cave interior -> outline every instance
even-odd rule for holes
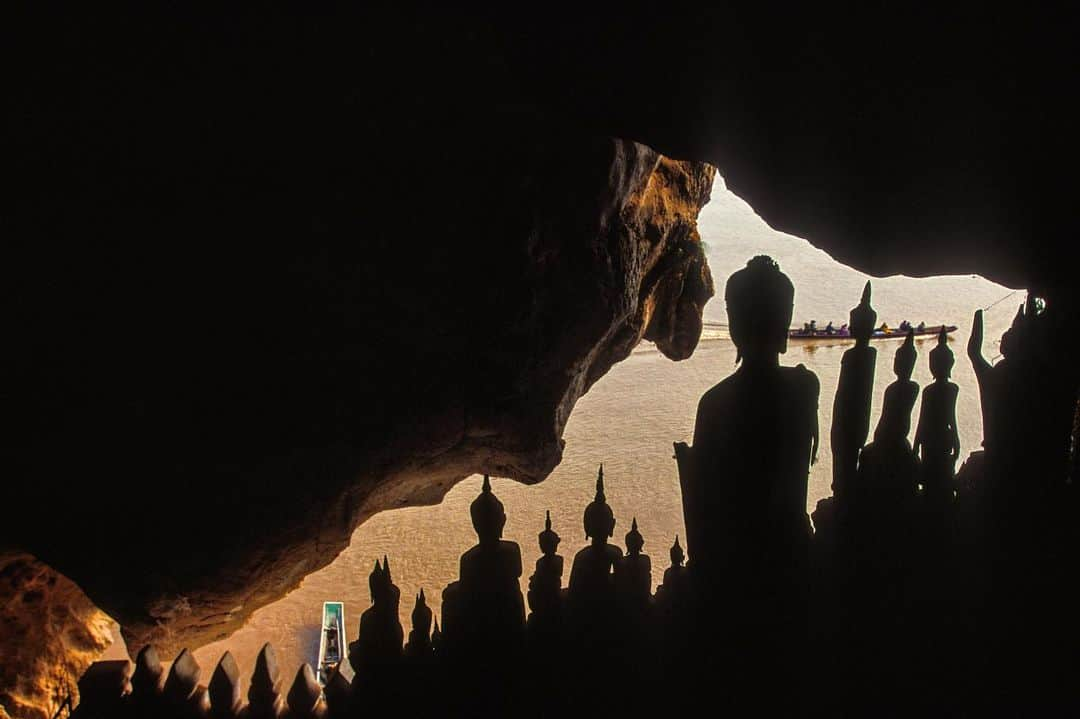
[[[16,632],[0,638],[6,678],[81,671],[101,647],[90,635],[64,670],[65,630],[100,624],[99,608],[119,622],[131,647],[155,641],[167,656],[225,635],[339,553],[360,521],[390,507],[435,502],[458,480],[479,471],[538,483],[560,459],[562,429],[577,397],[644,338],[677,361],[693,352],[713,285],[693,223],[716,173],[774,227],[804,237],[848,265],[875,275],[973,273],[1038,294],[1066,328],[1079,320],[1074,234],[1077,146],[1075,21],[1065,10],[890,5],[782,7],[738,2],[706,9],[579,8],[572,13],[315,7],[139,8],[122,16],[87,8],[58,15],[27,9],[9,46],[20,60],[8,97],[5,167],[10,180],[2,266],[7,336],[0,565],[9,599],[35,592],[67,609],[32,653]],[[1075,404],[1076,367],[1053,390]],[[1060,335],[1054,352],[1075,357],[1076,332]]]

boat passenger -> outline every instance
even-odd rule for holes
[[[845,337],[850,336],[850,331],[847,323],[843,323],[837,332],[838,336]]]
[[[881,326],[877,330],[884,334],[890,333],[891,329],[887,324],[888,323],[883,322]]]
[[[812,334],[813,333],[817,331],[816,320],[811,320],[809,324],[809,330]]]
[[[827,324],[824,330],[830,336],[834,335],[836,331],[831,321],[827,323]]]
[[[925,321],[921,321],[917,327],[916,330],[918,332],[923,332],[926,330],[926,326]]]

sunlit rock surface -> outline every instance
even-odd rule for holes
[[[69,692],[74,703],[78,703],[77,681],[83,673],[112,643],[112,621],[90,601],[74,583],[29,555],[14,553],[0,553],[0,635],[3,639],[0,667],[0,717],[6,716],[4,709],[19,719],[51,719]]]

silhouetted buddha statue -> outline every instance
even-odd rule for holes
[[[132,699],[133,711],[136,716],[156,716],[164,711],[163,698],[161,693],[165,678],[165,672],[156,650],[152,645],[146,645],[137,654],[131,682],[132,686]]]
[[[930,368],[935,381],[925,388],[915,439],[914,448],[917,453],[921,450],[923,484],[926,497],[933,503],[949,504],[953,500],[955,463],[959,455],[960,447],[956,418],[957,385],[948,380],[954,363],[954,356],[947,343],[947,335],[943,327],[939,334],[937,346],[930,352]]]
[[[398,662],[402,655],[403,632],[398,615],[400,591],[392,582],[388,559],[384,555],[384,563],[381,567],[377,559],[368,580],[373,604],[361,614],[358,638],[349,645],[349,661],[355,673],[354,682],[363,682],[371,672]]]
[[[245,716],[254,719],[275,719],[284,713],[285,703],[281,695],[281,685],[280,672],[275,652],[271,644],[267,643],[262,648],[257,658],[248,693],[248,705]]]
[[[676,597],[686,592],[688,580],[687,569],[684,565],[685,555],[680,543],[678,535],[676,535],[675,540],[669,552],[671,565],[664,571],[662,584],[657,588],[657,602],[668,604],[674,602]]]
[[[598,470],[595,499],[586,507],[584,514],[584,527],[586,538],[592,542],[575,555],[568,587],[568,598],[571,603],[578,606],[597,603],[610,605],[614,597],[613,568],[622,556],[617,547],[608,544],[608,540],[613,534],[616,521],[604,494],[603,465]]]
[[[288,709],[287,719],[325,719],[328,713],[322,694],[321,688],[310,665],[304,663],[298,670],[286,698]]]
[[[520,549],[516,543],[501,539],[506,520],[504,507],[492,492],[489,475],[484,475],[481,493],[470,506],[471,519],[479,542],[462,555],[460,562],[460,579],[447,587],[443,594],[443,630],[446,642],[452,651],[473,650],[484,652],[493,660],[497,659],[499,651],[517,649],[523,633],[525,620],[524,603],[519,584],[522,568]]]
[[[1011,497],[1004,503],[1020,498],[1025,507],[1032,501],[1062,507],[1063,494],[1070,495],[1068,478],[1080,464],[1075,458],[1080,455],[1073,428],[1078,410],[1077,369],[1076,355],[1080,353],[1080,337],[1075,328],[1077,305],[1062,298],[1045,306],[1030,293],[1012,328],[1002,338],[1000,351],[1005,357],[988,373],[996,379],[991,384],[995,392],[986,422],[987,460]],[[1074,459],[1070,471],[1070,454]]]
[[[870,346],[869,341],[875,327],[877,315],[870,305],[871,283],[867,280],[859,305],[850,311],[850,333],[856,340],[856,345],[844,353],[834,402],[831,438],[833,457],[833,477],[832,488],[835,496],[844,499],[852,489],[856,475],[860,451],[865,443],[869,432],[870,412],[876,362],[876,349]]]
[[[240,682],[240,672],[237,664],[230,652],[226,651],[221,657],[208,686],[208,693],[211,705],[211,718],[216,719],[234,719],[240,715],[243,704],[241,699]]]
[[[650,601],[652,584],[651,577],[651,561],[649,556],[641,553],[645,541],[638,530],[636,518],[633,518],[631,530],[624,536],[628,553],[617,561],[615,567],[615,582],[618,599],[626,613],[637,614],[647,610]]]
[[[1011,368],[1020,361],[1021,350],[1025,344],[1025,307],[1021,304],[1010,327],[1001,337],[999,349],[1003,359],[993,366],[982,356],[982,345],[984,337],[983,310],[978,310],[974,313],[972,332],[969,338],[967,349],[980,389],[984,434],[984,445],[990,452],[1001,447],[1008,441],[1008,432],[1004,427],[1007,422],[1000,407],[1008,401],[1004,395],[1008,390],[1006,376]]]
[[[529,619],[529,628],[556,621],[560,613],[562,576],[564,567],[564,558],[556,553],[560,538],[558,534],[552,530],[549,510],[545,519],[545,529],[537,536],[542,555],[536,562],[534,573],[529,579],[528,602],[531,612]]]
[[[352,716],[351,706],[353,691],[349,683],[341,673],[341,664],[329,668],[325,686],[323,688],[323,693],[328,710],[328,718],[333,719],[341,719]]]
[[[441,656],[443,649],[443,635],[437,618],[434,618],[434,628],[433,628],[430,641],[433,654],[437,657]]]
[[[444,714],[448,708],[440,705],[443,701],[442,670],[437,666],[431,633],[433,618],[433,613],[427,605],[424,589],[417,595],[411,615],[412,628],[404,651],[406,661],[403,672],[398,678],[398,685],[401,689],[399,701],[394,705],[410,716],[417,716],[433,713],[439,706]]]
[[[1047,336],[1061,337],[1074,335],[1072,326],[1061,324],[1062,314],[1057,315],[1058,326],[1053,326],[1054,316],[1050,308],[1040,313],[1034,297],[1029,295],[1027,302],[1019,308],[1010,329],[1003,334],[1000,343],[1001,360],[993,366],[982,356],[983,318],[981,309],[975,313],[968,351],[979,385],[983,417],[986,477],[993,493],[998,496],[997,511],[1011,511],[1019,506],[1016,501],[1051,497],[1064,486],[1070,442],[1070,416],[1076,413],[1075,390],[1064,389],[1075,385],[1075,354],[1051,345]]]
[[[787,568],[804,562],[811,529],[806,512],[808,468],[816,459],[818,444],[817,416],[819,385],[816,376],[802,365],[793,368],[780,366],[779,355],[786,351],[794,297],[794,286],[770,257],[757,256],[729,278],[725,292],[731,337],[738,351],[736,372],[706,392],[699,402],[690,462],[680,462],[680,473],[690,466],[690,477],[681,477],[691,570],[708,592],[714,570],[722,573],[737,565],[743,570]]]
[[[649,618],[654,628],[653,645],[647,650],[655,654],[657,664],[652,668],[669,681],[682,682],[695,679],[695,674],[706,674],[705,665],[717,667],[717,650],[723,648],[724,644],[717,644],[715,636],[709,636],[714,619],[711,608],[698,611],[690,575],[685,563],[685,554],[677,534],[669,551],[670,565],[664,570],[661,584],[657,587]]]
[[[173,662],[163,687],[163,697],[168,708],[167,715],[170,713],[175,716],[194,719],[209,716],[209,700],[206,689],[199,684],[201,669],[190,651],[185,647]]]
[[[894,372],[897,378],[885,391],[881,416],[874,435],[874,441],[864,448],[860,457],[857,490],[860,499],[895,507],[915,496],[919,479],[918,460],[908,440],[911,426],[911,415],[920,390],[918,384],[911,379],[917,359],[913,331],[909,330],[907,337],[896,353],[894,361]]]
[[[432,653],[430,635],[433,617],[431,609],[427,606],[424,591],[422,588],[418,595],[411,615],[412,627],[405,649],[405,655],[413,661],[425,661],[430,660]]]
[[[679,663],[692,684],[709,681],[713,671],[732,672],[732,682],[748,694],[761,691],[751,687],[750,678],[775,677],[771,682],[795,696],[806,639],[807,574],[811,529],[806,511],[809,468],[817,456],[819,381],[805,366],[783,367],[778,358],[786,351],[794,301],[794,286],[770,257],[757,256],[729,278],[725,291],[730,336],[737,349],[738,370],[702,395],[698,407],[690,460],[680,459],[680,473],[690,467],[690,476],[681,478],[692,590],[686,603],[690,608],[681,636],[687,647],[679,653],[698,660]],[[720,625],[711,620],[716,615],[726,618]]]

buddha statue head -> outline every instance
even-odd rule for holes
[[[488,544],[496,542],[501,538],[506,520],[506,515],[503,505],[494,495],[491,488],[489,475],[485,474],[480,495],[473,501],[470,507],[470,514],[473,526],[478,536],[480,544]]]
[[[733,273],[728,280],[725,290],[725,297],[731,338],[737,349],[737,362],[744,358],[765,357],[785,353],[793,309],[794,288],[789,278],[781,272],[777,263],[769,256],[759,255],[750,260],[744,268]]]
[[[628,554],[632,556],[640,555],[644,544],[644,538],[639,531],[635,516],[632,521],[632,525],[630,530],[625,536],[625,542]]]
[[[877,314],[870,305],[871,297],[871,281],[866,281],[859,304],[849,312],[849,330],[852,336],[861,340],[868,340],[876,327]]]
[[[549,509],[546,514],[545,523],[545,528],[538,536],[538,541],[543,555],[550,556],[555,554],[560,542],[560,537],[551,527],[551,520]]]
[[[613,534],[616,523],[612,509],[606,502],[606,498],[604,494],[603,473],[603,466],[601,463],[596,483],[596,494],[594,499],[586,508],[584,514],[584,527],[586,538],[591,538],[603,544]]]
[[[685,559],[683,548],[681,546],[678,535],[676,535],[674,543],[670,551],[670,558],[672,567],[682,567],[684,563]]]
[[[376,598],[383,590],[384,581],[382,571],[379,560],[376,559],[374,567],[372,571],[369,575],[369,588],[373,604],[376,600]]]
[[[944,325],[939,332],[937,345],[931,351],[929,355],[931,373],[935,379],[942,380],[948,379],[955,361],[954,355],[952,351],[948,346],[948,342],[947,333]]]
[[[429,636],[431,628],[433,615],[431,610],[426,604],[426,597],[422,587],[418,595],[411,616],[413,631],[418,633],[425,638]]]
[[[917,351],[914,344],[914,330],[910,328],[904,341],[897,351],[894,358],[894,372],[898,379],[906,381],[911,379],[917,359]]]
[[[399,597],[399,590],[393,584],[389,566],[388,558],[384,555],[382,567],[377,559],[374,568],[369,577],[369,586],[373,605],[384,606],[396,605]]]

